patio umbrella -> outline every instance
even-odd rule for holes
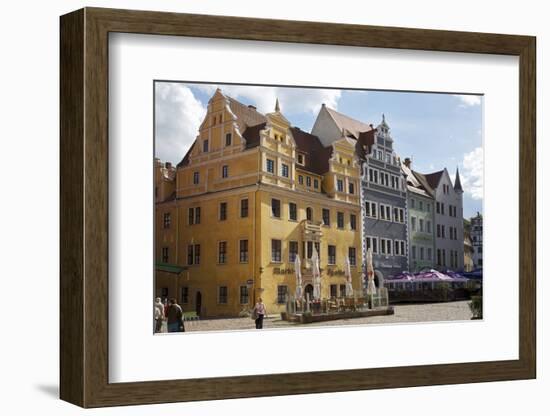
[[[314,287],[313,295],[314,299],[320,299],[321,295],[321,281],[320,276],[319,257],[316,249],[314,245],[311,259],[312,265],[312,271]]]
[[[370,247],[367,251],[366,265],[367,271],[367,276],[368,280],[367,285],[367,295],[373,296],[376,292],[376,288],[374,282],[374,272],[372,254],[372,250]]]
[[[352,297],[353,295],[352,277],[351,272],[351,266],[350,262],[349,257],[346,257],[345,271],[346,273],[346,293],[347,297]]]
[[[299,255],[296,255],[294,263],[295,270],[296,276],[296,287],[295,294],[296,300],[298,300],[302,298],[302,284],[301,265],[301,261]]]

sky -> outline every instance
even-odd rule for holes
[[[459,169],[464,190],[464,217],[469,218],[482,211],[483,191],[482,96],[434,93],[282,87],[184,83],[174,82],[155,82],[155,157],[176,164],[181,160],[197,136],[199,127],[205,115],[208,101],[218,87],[226,94],[245,104],[254,104],[261,113],[273,112],[276,99],[279,99],[281,112],[293,125],[310,132],[322,104],[358,120],[378,126],[384,114],[394,141],[394,148],[399,156],[412,158],[412,169],[424,173],[429,173],[446,168],[454,182],[456,169]]]

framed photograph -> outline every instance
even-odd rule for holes
[[[61,399],[85,407],[94,407],[523,379],[536,378],[536,260],[535,37],[91,8],[85,8],[61,17],[61,306]]]

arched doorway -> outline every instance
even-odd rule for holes
[[[307,296],[309,293],[309,299],[311,300],[313,299],[313,295],[314,289],[312,285],[311,284],[307,284],[305,287],[305,296],[307,300]]]
[[[384,279],[383,275],[379,270],[375,270],[374,282],[377,289],[384,287]]]
[[[202,302],[202,295],[200,291],[197,291],[195,301],[195,310],[197,315],[200,316],[201,312]]]

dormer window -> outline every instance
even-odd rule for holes
[[[303,154],[298,154],[297,161],[298,164],[303,165],[305,164],[305,159]]]

